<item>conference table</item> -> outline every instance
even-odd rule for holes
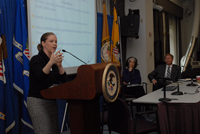
[[[195,103],[199,101],[200,99],[200,93],[195,93],[195,90],[196,92],[198,86],[185,86],[190,83],[192,82],[188,81],[184,81],[180,83],[179,84],[179,90],[183,92],[185,94],[183,95],[172,95],[170,94],[174,92],[178,90],[177,89],[173,91],[166,91],[166,98],[168,98],[173,99],[168,103]],[[160,89],[145,95],[137,99],[131,101],[134,103],[151,104],[156,104],[160,103],[159,99],[164,97],[164,92],[163,94],[162,88]],[[168,85],[169,86],[177,86],[177,83],[172,83],[174,84]]]
[[[172,95],[170,94],[178,90],[177,89],[173,91],[166,91],[166,98],[169,98],[173,100],[169,101],[163,102],[159,101],[159,99],[164,97],[164,93],[163,93],[162,89],[157,90],[132,101],[133,104],[138,105],[136,104],[149,105],[156,105],[157,107],[159,122],[160,130],[161,134],[200,134],[200,92],[197,92],[200,85],[197,82],[198,86],[185,86],[190,83],[192,82],[188,81],[183,80],[179,85],[179,90],[183,92],[185,94],[181,95]],[[167,86],[170,86],[176,85],[175,83],[173,84]]]

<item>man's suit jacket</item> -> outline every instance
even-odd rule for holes
[[[157,80],[158,88],[162,87],[166,85],[166,83],[164,83],[164,79],[159,79],[159,77],[163,77],[162,78],[165,76],[166,64],[161,64],[163,65],[158,65],[157,68],[148,75],[148,79],[152,82],[153,79],[156,79]],[[171,72],[171,79],[173,82],[177,81],[177,80],[182,78],[181,75],[181,68],[178,66],[173,64]]]

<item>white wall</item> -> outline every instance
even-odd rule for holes
[[[135,39],[129,38],[127,40],[127,53],[126,57],[134,56],[135,57],[138,59],[138,67],[137,67],[140,71],[142,79],[142,82],[147,82],[148,84],[148,92],[152,90],[152,85],[149,81],[147,77],[147,76],[150,72],[154,70],[154,46],[153,42],[154,38],[153,33],[153,5],[151,0],[137,0],[134,2],[130,2],[129,0],[125,0],[125,15],[129,14],[128,13],[129,8],[130,9],[134,10],[135,9],[139,9],[140,11],[140,18],[139,35],[139,39]],[[148,35],[151,34],[151,37]]]

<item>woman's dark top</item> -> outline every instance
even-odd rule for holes
[[[130,72],[128,68],[126,69],[124,69],[123,74],[123,81],[125,81],[127,83],[131,82],[129,83],[131,84],[141,84],[141,80],[140,71],[138,69],[134,69],[131,71]]]
[[[28,97],[30,97],[43,98],[41,94],[40,95],[40,91],[46,89],[50,87],[54,84],[59,84],[60,82],[65,83],[67,80],[67,74],[65,73],[61,75],[59,74],[59,70],[57,66],[55,65],[53,65],[51,70],[48,75],[43,72],[43,69],[49,61],[50,60],[48,56],[41,50],[38,54],[38,55],[33,56],[29,64],[30,72],[29,81],[30,79],[29,90]]]
[[[124,81],[129,84],[129,83],[132,84],[141,84],[141,80],[140,71],[138,69],[134,69],[131,71],[128,70],[128,68],[124,70],[123,73],[123,81]],[[138,98],[144,95],[145,95],[144,89],[143,86],[137,86],[129,87],[125,86],[124,89],[124,94],[132,95],[136,98]]]

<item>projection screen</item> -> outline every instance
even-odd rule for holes
[[[28,30],[28,36],[29,44],[30,56],[36,55],[38,53],[37,46],[40,42],[40,38],[44,32],[53,32],[57,36],[58,44],[57,50],[64,49],[82,60],[88,64],[92,64],[96,63],[96,5],[96,1],[94,0],[36,0],[27,0]],[[64,53],[63,65],[67,74],[71,74],[76,73],[78,67],[84,63],[75,58],[68,53]]]

